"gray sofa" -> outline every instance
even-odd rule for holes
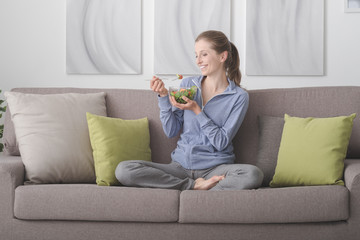
[[[4,139],[6,153],[0,157],[0,240],[41,239],[72,239],[76,240],[103,239],[232,239],[294,239],[303,240],[360,239],[360,117],[355,119],[345,164],[344,176],[345,186],[318,186],[271,188],[267,186],[254,190],[228,191],[188,191],[119,187],[102,187],[95,184],[58,184],[24,185],[24,166],[15,145],[16,140],[9,114],[6,113]],[[315,87],[308,88],[251,90],[249,110],[243,123],[234,140],[237,162],[255,164],[257,160],[259,140],[258,116],[282,116],[286,113],[301,117],[327,117],[360,113],[360,87]],[[177,139],[168,139],[163,133],[155,94],[149,90],[52,88],[24,88],[12,90],[22,92],[43,94],[76,92],[81,93],[106,92],[106,99],[108,116],[129,119],[148,117],[151,137],[152,161],[167,164],[170,160],[170,153],[175,148]]]

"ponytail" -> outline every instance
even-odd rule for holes
[[[230,46],[230,51],[228,51],[228,57],[225,63],[226,72],[229,79],[233,80],[237,86],[240,86],[242,76],[239,67],[240,69],[240,60],[237,48],[236,47],[233,43],[229,42]]]

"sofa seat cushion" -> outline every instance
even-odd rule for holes
[[[179,221],[182,223],[292,223],[315,222],[339,221],[348,219],[349,215],[349,193],[346,187],[340,186],[308,186],[306,187],[293,187],[273,189],[266,188],[254,190],[224,191],[183,191],[180,196],[180,206]]]
[[[177,222],[179,209],[179,191],[175,190],[129,188],[127,187],[109,187],[99,186],[92,184],[55,184],[51,185],[24,185],[16,188],[15,193],[14,214],[16,218],[24,220],[75,220],[98,221],[115,221],[138,222]]]

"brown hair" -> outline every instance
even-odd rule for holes
[[[198,40],[204,39],[208,41],[212,44],[212,48],[219,54],[225,52],[223,51],[228,51],[228,56],[225,62],[225,70],[227,75],[230,80],[234,81],[236,85],[240,86],[241,78],[241,73],[239,68],[240,66],[240,60],[239,56],[238,51],[235,45],[229,41],[225,34],[220,31],[210,30],[201,33],[196,39],[195,42],[200,41]]]

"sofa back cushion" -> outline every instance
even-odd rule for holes
[[[149,90],[114,89],[96,89],[74,88],[20,88],[12,90],[18,92],[39,94],[74,93],[85,93],[106,92],[106,108],[108,117],[121,118],[125,120],[132,120],[147,117],[149,122],[150,138],[150,145],[152,152],[152,161],[160,163],[167,163],[171,160],[170,155],[176,146],[177,138],[168,139],[164,133],[159,117],[159,109],[156,94]],[[5,153],[9,155],[20,155],[17,144],[13,126],[10,117],[10,112],[6,112],[5,117],[5,125],[3,141]]]
[[[346,86],[341,87],[317,87],[281,89],[249,90],[250,102],[247,114],[234,140],[235,153],[237,158],[236,162],[256,164],[259,135],[258,116],[265,115],[279,117],[284,117],[285,113],[293,116],[302,117],[330,117],[344,115],[349,115],[353,113],[360,113],[360,87]],[[177,137],[168,139],[163,132],[159,116],[158,102],[155,94],[149,90],[109,89],[62,88],[21,88],[13,90],[22,92],[43,94],[56,93],[76,92],[80,93],[101,92],[106,92],[107,111],[109,117],[118,117],[124,119],[136,119],[145,117],[149,118],[150,137],[151,135],[150,144],[152,151],[152,161],[156,162],[165,163],[170,162],[170,154],[176,146]],[[5,151],[9,154],[13,155],[17,153],[16,141],[12,124],[8,112],[5,117],[5,124],[4,135]],[[354,120],[353,130],[348,149],[348,158],[360,158],[360,117]]]
[[[268,115],[266,116],[284,117],[285,112],[291,116],[304,117],[329,117],[349,115],[353,113],[360,113],[360,87],[346,86],[340,87],[318,87],[279,89],[253,90],[249,91],[250,101],[248,111],[242,124],[234,140],[235,153],[237,157],[237,162],[256,164],[259,136],[259,131],[258,116]],[[347,154],[347,158],[360,158],[360,118],[355,118],[352,133],[350,140]]]

